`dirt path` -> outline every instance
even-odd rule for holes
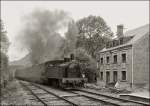
[[[31,105],[28,99],[27,91],[24,89],[23,88],[20,84],[18,80],[13,80],[13,81],[8,84],[8,85],[5,89],[1,89],[1,94],[2,92],[1,99],[1,105]]]

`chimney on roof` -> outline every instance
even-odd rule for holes
[[[119,24],[121,25],[117,25],[117,36],[118,38],[123,37],[123,24]]]

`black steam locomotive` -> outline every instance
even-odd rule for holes
[[[32,66],[32,67],[20,70],[19,69],[16,73],[17,78],[30,81],[42,83],[48,84],[53,86],[62,87],[60,88],[77,87],[82,87],[87,80],[87,78],[85,78],[85,76],[82,70],[81,65],[77,60],[74,60],[74,56],[72,55],[71,54],[70,58],[65,58],[62,60],[55,60],[46,62],[38,65]]]

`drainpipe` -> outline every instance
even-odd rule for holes
[[[133,87],[134,78],[133,77],[134,77],[133,73],[134,75],[133,70],[133,44],[132,46],[132,79],[131,85],[132,89]]]

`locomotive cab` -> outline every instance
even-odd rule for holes
[[[65,71],[64,72],[64,77],[62,79],[62,84],[66,87],[80,87],[84,85],[84,83],[88,80],[84,77],[82,76],[86,76],[82,73],[82,71],[79,64],[74,60],[68,63],[63,64],[62,66],[63,66]]]

